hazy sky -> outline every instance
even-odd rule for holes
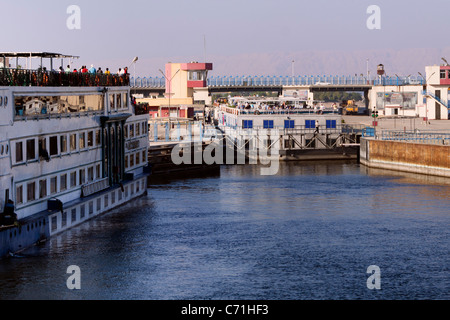
[[[294,59],[295,74],[346,73],[365,72],[367,57],[372,71],[378,63],[386,62],[393,71],[416,73],[425,69],[423,63],[441,63],[441,55],[450,51],[449,35],[450,27],[450,0],[313,0],[148,0],[108,1],[99,0],[38,1],[24,0],[2,1],[0,27],[2,34],[1,51],[46,51],[77,55],[82,58],[74,64],[82,64],[109,67],[112,71],[129,64],[135,56],[140,57],[136,67],[137,75],[159,76],[158,69],[163,69],[166,62],[204,61],[213,62],[215,75],[274,74],[290,75]],[[371,4],[381,8],[381,30],[369,30],[365,23],[370,16],[366,11]],[[71,4],[81,8],[81,30],[70,30],[65,23],[70,15],[66,11]]]

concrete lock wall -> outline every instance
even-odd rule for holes
[[[446,145],[440,145],[413,143],[406,142],[377,140],[361,138],[360,159],[361,163],[369,167],[393,170],[409,172],[432,175],[450,177],[450,146]]]

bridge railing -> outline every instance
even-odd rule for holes
[[[450,133],[436,132],[427,132],[405,131],[400,131],[384,130],[379,134],[378,138],[382,140],[393,141],[399,141],[415,143],[435,144],[444,145],[450,145]]]
[[[310,85],[319,85],[323,86],[330,85],[384,85],[393,85],[397,86],[404,85],[422,85],[426,83],[423,78],[419,76],[401,77],[372,77],[368,78],[365,76],[322,75],[310,76],[249,76],[210,76],[207,80],[207,86],[212,87],[272,87]],[[131,87],[146,88],[165,88],[165,81],[164,77],[139,77],[135,79],[131,76],[130,83]]]

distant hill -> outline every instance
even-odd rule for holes
[[[293,52],[261,53],[224,55],[215,55],[211,54],[207,56],[207,62],[212,62],[214,70],[208,74],[216,76],[235,76],[250,75],[254,76],[271,75],[290,76],[292,72],[292,60],[295,60],[294,67],[295,75],[367,75],[367,59],[369,59],[369,66],[370,76],[376,74],[376,68],[379,63],[384,64],[387,75],[418,76],[418,72],[425,73],[425,66],[442,64],[441,56],[450,61],[450,46],[442,49],[424,48],[409,49],[367,50],[344,51],[308,50]],[[150,58],[140,57],[137,67],[137,76],[143,76],[162,77],[158,69],[163,69],[165,64],[169,61],[176,62],[185,62],[196,61],[203,62],[204,58],[196,58],[180,56],[172,56],[170,57],[154,57]],[[113,60],[101,62],[105,65],[110,65],[113,69],[122,66],[118,61]],[[133,69],[129,71],[133,74]]]
[[[369,67],[370,75],[376,74],[376,68],[379,63],[384,65],[387,74],[392,76],[396,74],[404,76],[411,75],[417,76],[419,71],[424,74],[425,66],[443,63],[441,56],[450,61],[450,47],[442,49],[435,49],[419,48],[415,49],[347,51],[311,51],[271,53],[241,54],[229,56],[210,56],[208,60],[214,62],[214,69],[210,75],[275,75],[290,76],[292,72],[292,60],[295,60],[294,69],[295,75],[347,75],[362,74],[367,75],[367,59],[369,59]]]

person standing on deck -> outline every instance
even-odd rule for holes
[[[95,74],[96,72],[96,70],[93,64],[91,64],[91,68],[87,71],[91,74]]]

